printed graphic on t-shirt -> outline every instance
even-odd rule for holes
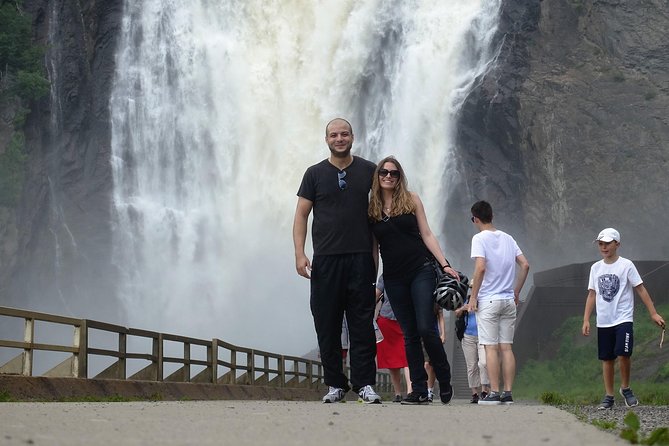
[[[611,274],[604,274],[598,277],[599,292],[603,299],[607,302],[611,302],[620,289],[620,280],[617,275]]]

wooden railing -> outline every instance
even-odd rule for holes
[[[9,374],[33,376],[35,356],[41,352],[56,352],[67,358],[38,376],[177,382],[183,382],[300,388],[316,388],[324,385],[323,367],[320,362],[303,358],[272,353],[233,345],[219,339],[205,340],[132,328],[86,319],[78,319],[0,306],[0,319],[1,335],[22,321],[22,334],[18,328],[15,340],[0,338],[0,359],[6,356],[10,358],[4,364],[0,361],[0,374]],[[61,329],[71,327],[72,341],[69,345],[36,342],[36,326],[37,322],[46,334],[54,327]],[[391,392],[389,374],[378,372],[376,388],[380,392]],[[96,374],[91,373],[91,362],[108,363],[111,358],[112,363]],[[115,347],[100,348],[98,339],[111,337],[114,341]],[[143,367],[131,373],[130,361],[142,363]],[[177,369],[170,372],[165,369],[172,368],[175,363]],[[179,357],[173,350],[179,350],[183,353]]]

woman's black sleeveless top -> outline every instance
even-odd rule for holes
[[[418,228],[417,217],[413,214],[404,214],[373,223],[371,228],[380,246],[380,252],[383,264],[383,270],[384,278],[400,277],[406,274],[410,273],[423,266],[428,259],[432,256],[422,239]]]

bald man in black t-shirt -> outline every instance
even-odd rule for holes
[[[318,340],[325,378],[330,391],[323,398],[323,403],[339,402],[350,388],[343,370],[341,358],[341,333],[343,316],[345,311],[349,327],[350,344],[351,386],[362,402],[379,404],[381,400],[374,390],[376,375],[375,356],[376,352],[373,319],[375,303],[375,281],[378,257],[373,255],[373,243],[367,217],[368,197],[376,165],[364,159],[350,154],[354,138],[351,123],[338,117],[327,124],[325,139],[330,151],[330,157],[310,167],[305,173],[298,191],[298,200],[293,227],[296,267],[298,274],[311,280],[310,305]],[[306,255],[305,250],[308,217],[312,211],[313,264]]]

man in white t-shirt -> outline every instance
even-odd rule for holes
[[[613,394],[615,361],[618,357],[621,379],[621,385],[619,392],[624,399],[626,406],[630,407],[637,406],[639,402],[630,387],[631,361],[634,340],[633,331],[634,291],[636,291],[647,309],[653,322],[664,330],[666,321],[657,312],[650,296],[633,262],[618,255],[617,250],[620,244],[620,233],[613,228],[605,228],[598,235],[596,240],[602,259],[591,266],[582,330],[582,334],[586,336],[590,335],[590,317],[594,308],[597,314],[596,322],[598,339],[598,356],[602,363],[603,380],[606,394],[598,407],[601,410],[611,409],[615,403]]]
[[[485,201],[478,201],[471,207],[471,219],[480,232],[472,237],[471,256],[475,261],[475,269],[472,281],[472,291],[469,304],[476,313],[478,327],[479,343],[484,345],[491,391],[485,398],[479,400],[479,405],[513,404],[512,387],[515,374],[515,357],[512,350],[516,316],[516,306],[519,301],[519,295],[529,273],[529,264],[513,237],[495,228],[492,223],[493,214],[491,205]],[[504,382],[504,392],[500,394],[500,365]],[[519,267],[518,273],[515,265]]]

